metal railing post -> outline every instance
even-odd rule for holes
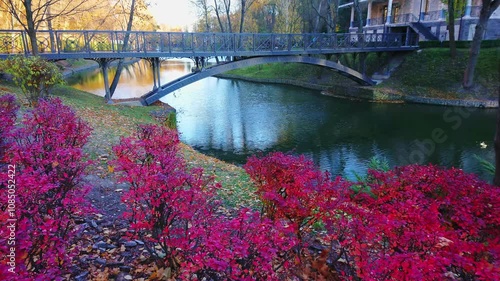
[[[194,35],[195,34],[191,33],[191,49],[193,53],[195,53],[194,46]]]
[[[274,52],[275,44],[275,38],[274,34],[271,34],[271,53]]]
[[[181,38],[182,52],[185,52],[185,38],[184,33],[181,33]]]
[[[255,52],[255,33],[252,33],[252,52]]]
[[[88,31],[84,31],[84,38],[85,46],[84,50],[85,49],[87,53],[90,53],[90,44],[88,35]]]
[[[29,54],[28,53],[28,50],[29,48],[27,44],[26,36],[25,31],[21,31],[21,36],[23,44],[23,47],[25,55]]]
[[[116,34],[116,32],[110,32],[110,36],[112,43],[112,48],[113,52],[117,51],[119,52],[118,48],[115,48],[115,42],[114,44],[115,40],[117,44],[118,42],[118,38],[116,35],[114,39],[113,37],[113,34],[117,35]]]
[[[168,48],[170,55],[172,52],[171,37],[171,33],[169,33],[171,32],[167,33],[168,37]]]
[[[60,36],[58,31],[55,31],[54,34],[55,34],[55,38],[56,44],[57,54],[60,54],[61,52],[61,45]]]
[[[159,52],[163,52],[164,41],[163,34],[160,34],[159,48]]]
[[[233,32],[232,41],[233,52],[236,53],[236,34],[234,33]]]

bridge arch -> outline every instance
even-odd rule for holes
[[[161,98],[185,86],[205,78],[226,72],[232,70],[257,65],[271,63],[283,63],[288,62],[309,64],[321,66],[331,69],[357,82],[362,85],[370,86],[376,84],[369,77],[358,72],[352,69],[329,60],[306,56],[266,56],[264,57],[256,57],[230,62],[219,64],[203,70],[203,71],[191,73],[161,86],[146,94],[141,97],[141,103],[144,105],[150,105],[157,101]]]

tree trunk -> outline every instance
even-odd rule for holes
[[[457,53],[456,49],[455,34],[455,13],[454,0],[448,0],[448,20],[449,24],[448,27],[449,35],[449,39],[450,57],[455,60]]]
[[[496,130],[494,140],[495,161],[495,173],[493,182],[495,186],[500,186],[500,106],[497,110],[496,126]],[[498,88],[498,98],[500,104],[500,88]]]
[[[497,9],[500,4],[500,0],[483,0],[478,23],[476,27],[469,53],[469,59],[464,73],[463,86],[466,89],[471,89],[474,84],[474,77],[475,69],[477,62],[483,37],[486,31],[488,21],[492,13]]]
[[[334,34],[337,30],[338,5],[338,0],[329,0],[330,19],[330,26],[332,30],[330,31]]]
[[[362,11],[359,2],[359,0],[354,0],[354,5],[355,9],[358,19],[357,33],[358,35],[358,47],[360,47],[364,46],[364,39],[363,28]],[[366,60],[367,54],[365,53],[360,53],[359,56],[359,64],[358,68],[360,73],[361,72],[364,76],[366,73]]]
[[[33,55],[39,55],[38,44],[36,37],[36,32],[35,25],[33,17],[32,4],[31,0],[24,0],[23,3],[26,13],[26,25],[27,29],[26,29],[31,45],[31,50]]]
[[[51,8],[49,5],[47,8],[47,26],[49,31],[50,43],[50,48],[52,53],[54,53],[56,51],[55,46],[55,38],[52,25]]]
[[[323,7],[324,0],[320,0],[318,6],[317,13],[314,24],[314,33],[319,33],[320,31],[320,24],[321,14]]]
[[[248,0],[241,0],[241,13],[240,22],[239,33],[243,33],[244,27],[243,29],[244,24],[244,20],[246,12],[246,1]]]
[[[230,12],[231,0],[224,0],[225,11],[227,19],[228,25],[228,32],[230,33],[234,32],[232,30],[232,25],[231,21]]]
[[[224,29],[225,30],[220,17],[219,8],[217,1],[218,0],[214,0],[214,8],[216,15],[220,28],[220,32],[224,33]]]
[[[136,0],[132,0],[131,5],[129,17],[127,25],[127,32],[124,38],[124,41],[122,50],[125,51],[128,46],[130,34],[129,32],[131,31],[133,22],[135,7]],[[123,63],[124,59],[120,59],[118,63],[115,75],[113,78],[113,80],[109,89],[110,94],[109,99],[111,99],[115,91],[119,81],[121,74],[123,70]]]
[[[205,26],[206,24],[206,32],[210,32],[209,15],[208,6],[205,5],[204,8]]]

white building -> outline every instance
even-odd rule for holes
[[[363,19],[364,32],[368,33],[397,32],[417,32],[420,36],[420,40],[449,40],[447,21],[447,5],[440,0],[360,0],[360,5],[367,17]],[[455,40],[471,40],[473,36],[476,24],[478,20],[481,7],[481,0],[466,0],[466,6],[462,15],[456,19],[455,26]],[[500,39],[500,7],[492,15],[488,23],[486,34],[484,39]],[[339,8],[351,8],[351,17],[350,32],[357,32],[357,22],[353,1],[339,6]]]

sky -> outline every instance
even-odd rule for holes
[[[196,14],[195,9],[189,0],[152,0],[151,3],[150,11],[156,19],[159,24],[165,24],[172,27],[176,27],[176,26],[184,28],[186,26],[191,26],[196,20]]]

